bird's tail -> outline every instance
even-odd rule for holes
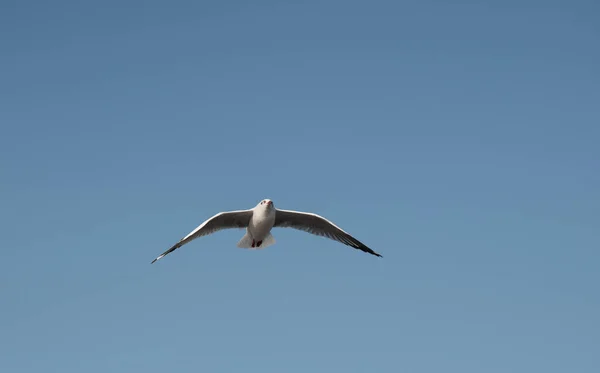
[[[237,247],[241,248],[245,248],[255,250],[263,249],[276,243],[274,238],[270,232],[262,241],[255,241],[247,231],[246,233],[240,240],[237,244]],[[254,242],[254,247],[253,245]]]

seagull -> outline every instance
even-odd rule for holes
[[[323,217],[313,213],[276,209],[271,199],[263,199],[253,209],[220,212],[205,221],[174,245],[151,262],[154,263],[175,250],[197,238],[211,234],[224,229],[239,228],[246,228],[246,233],[237,244],[237,247],[254,250],[263,249],[276,243],[270,229],[275,227],[296,229],[337,241],[354,248],[379,257],[383,257],[328,220]]]

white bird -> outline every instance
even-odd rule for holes
[[[180,247],[199,237],[208,235],[224,229],[237,228],[246,228],[246,233],[237,244],[239,248],[262,249],[272,245],[276,242],[271,233],[272,228],[277,227],[298,229],[318,236],[322,236],[337,241],[354,248],[379,257],[381,256],[328,220],[316,214],[311,213],[276,209],[271,199],[263,199],[253,209],[221,212],[208,219],[174,245],[151,262],[153,263]]]

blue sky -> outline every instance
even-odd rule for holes
[[[599,6],[591,1],[513,1],[452,4],[440,1],[200,1],[86,1],[0,1],[0,169],[2,256],[0,263],[0,370],[8,372],[235,372],[484,372],[597,372],[600,367],[599,225],[600,221],[600,91]],[[328,217],[385,257],[379,259],[329,240],[290,230],[275,230],[276,245],[260,251],[240,250],[235,245],[244,232],[232,230],[199,239],[150,266],[150,261],[204,220],[219,211],[252,207],[263,198],[272,198],[277,207],[315,212]]]

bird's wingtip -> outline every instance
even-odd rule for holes
[[[370,251],[372,252],[368,252],[371,254],[378,257],[383,257],[382,255],[372,250]]]

